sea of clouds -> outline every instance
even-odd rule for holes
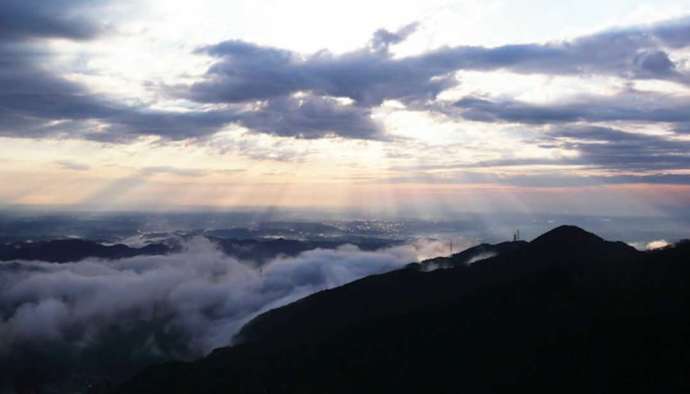
[[[252,264],[226,256],[211,242],[202,237],[187,242],[182,253],[163,256],[143,256],[111,261],[92,259],[66,264],[19,261],[0,264],[0,358],[25,347],[65,345],[73,351],[98,346],[116,337],[122,346],[137,346],[136,351],[168,358],[186,359],[202,356],[217,347],[232,345],[233,337],[244,324],[262,312],[278,307],[318,291],[342,285],[365,276],[389,271],[421,259],[442,254],[446,246],[442,242],[422,241],[376,251],[363,251],[353,246],[344,246],[334,250],[315,249],[293,257],[277,258],[259,270]]]

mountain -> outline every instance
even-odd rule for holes
[[[441,257],[429,259],[419,263],[412,263],[407,268],[428,271],[438,269],[456,268],[502,254],[510,253],[525,245],[526,241],[513,241],[511,242],[503,242],[495,245],[491,244],[483,243],[447,257]]]
[[[180,251],[183,247],[179,239],[160,233],[160,241],[151,243],[139,248],[131,247],[123,244],[107,245],[95,241],[80,239],[67,239],[14,242],[0,245],[0,261],[23,260],[30,260],[60,263],[80,261],[87,258],[118,259],[144,255],[162,255]],[[279,256],[294,257],[303,252],[319,248],[324,249],[334,249],[347,244],[352,244],[363,250],[375,250],[399,244],[400,241],[380,239],[352,240],[348,239],[337,239],[326,241],[304,241],[279,238],[273,239],[228,239],[205,236],[216,245],[227,255],[243,261],[250,261],[262,265]]]
[[[571,258],[601,258],[607,260],[616,260],[632,258],[637,252],[634,248],[623,242],[613,242],[607,241],[596,235],[581,229],[575,226],[561,226],[538,237],[531,242],[532,249],[544,254],[562,253],[567,252]]]
[[[173,251],[172,247],[162,244],[150,244],[140,248],[133,248],[123,244],[109,245],[104,245],[98,242],[80,239],[61,239],[56,240],[29,242],[18,242],[0,245],[0,261],[23,260],[31,260],[61,263],[78,261],[90,257],[106,259],[118,259],[143,255],[163,255]]]
[[[528,243],[513,244],[506,252],[471,264],[457,264],[449,269],[425,271],[416,266],[367,278],[310,296],[259,316],[244,327],[238,337],[238,345],[217,350],[199,361],[187,363],[169,363],[148,368],[115,390],[119,393],[383,393],[390,393],[613,392],[689,392],[690,383],[690,242],[680,243],[674,247],[652,252],[640,252],[622,243],[607,241],[576,227],[559,227]]]
[[[401,243],[399,241],[380,239],[353,240],[349,239],[317,240],[297,240],[280,238],[266,239],[234,239],[216,238],[210,237],[209,239],[218,245],[223,252],[228,255],[243,261],[251,261],[261,265],[265,264],[279,256],[294,257],[308,250],[321,249],[335,249],[346,244],[350,244],[356,246],[362,250],[375,250],[395,245]]]

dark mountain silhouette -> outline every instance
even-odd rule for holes
[[[347,244],[351,244],[361,249],[370,251],[379,249],[397,244],[399,241],[386,240],[380,239],[358,240],[332,240],[328,241],[296,240],[280,238],[270,239],[233,239],[209,238],[214,242],[218,244],[224,253],[240,260],[246,260],[258,263],[259,265],[264,264],[279,256],[294,257],[306,251],[316,249],[334,249]]]
[[[0,244],[0,261],[23,260],[30,260],[60,263],[80,261],[87,258],[118,259],[144,255],[162,255],[181,251],[182,245],[178,239],[168,238],[161,242],[151,243],[140,248],[131,247],[123,244],[105,245],[95,241],[80,239],[66,239],[16,242],[5,244]],[[251,261],[261,265],[279,256],[294,257],[303,252],[319,248],[324,249],[334,249],[347,244],[352,244],[363,250],[377,250],[400,242],[380,239],[360,240],[304,241],[279,238],[275,239],[230,239],[207,237],[213,242],[227,255],[245,261]]]
[[[596,235],[574,226],[561,226],[542,235],[535,239],[530,243],[533,250],[538,250],[540,254],[563,253],[567,252],[570,260],[574,258],[595,258],[607,260],[616,260],[632,258],[637,254],[637,250],[623,242],[613,242],[607,241]]]
[[[491,244],[483,243],[447,257],[441,257],[429,259],[419,263],[412,263],[407,267],[411,269],[428,270],[453,268],[456,267],[466,265],[498,255],[512,252],[525,245],[526,241],[514,241],[510,242],[503,242],[495,245]]]
[[[117,393],[390,393],[613,392],[689,392],[690,383],[690,242],[680,243],[674,247],[652,252],[640,252],[622,243],[609,242],[576,227],[560,227],[528,243],[513,244],[508,251],[472,264],[456,264],[453,268],[426,272],[417,266],[366,278],[332,290],[327,290],[266,313],[247,324],[238,336],[239,346],[218,349],[202,360],[189,363],[168,363],[147,369],[119,388]]]
[[[0,245],[0,261],[21,260],[31,260],[61,263],[79,261],[89,257],[108,259],[117,259],[145,255],[162,255],[172,252],[173,248],[164,244],[150,244],[140,248],[133,248],[123,244],[107,245],[92,241],[79,239],[63,239],[56,240],[29,242],[19,242]]]

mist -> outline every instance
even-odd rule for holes
[[[412,244],[369,252],[347,245],[334,250],[315,249],[291,258],[277,258],[259,270],[250,262],[241,262],[225,255],[212,243],[204,238],[195,238],[186,243],[181,253],[164,256],[143,256],[113,261],[90,259],[75,263],[60,264],[20,261],[0,265],[0,365],[21,372],[26,368],[55,369],[55,363],[62,368],[105,368],[126,363],[133,366],[173,359],[187,360],[203,356],[215,348],[233,344],[233,337],[244,324],[262,312],[281,306],[318,291],[338,286],[369,275],[390,271],[427,256],[442,247],[433,241],[418,241]],[[95,361],[84,361],[96,354],[108,354]],[[59,360],[47,359],[46,354],[60,354]]]

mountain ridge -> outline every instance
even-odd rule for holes
[[[566,267],[575,269],[583,259],[602,258],[615,264],[625,258],[635,259],[641,257],[642,253],[626,244],[608,241],[574,226],[562,226],[550,231],[530,242],[504,243],[503,253],[477,262],[469,266],[463,262],[456,264],[455,256],[462,256],[463,252],[446,259],[452,267],[445,272],[417,272],[414,266],[408,266],[408,270],[391,272],[364,278],[338,288],[341,293],[354,292],[362,289],[350,290],[358,286],[365,290],[371,281],[376,283],[372,285],[384,287],[388,290],[379,295],[379,300],[369,301],[365,311],[357,310],[354,314],[369,314],[373,308],[378,308],[374,313],[383,314],[398,313],[400,309],[417,308],[441,300],[447,300],[479,287],[493,285],[542,271],[560,270]],[[335,289],[330,289],[309,296],[292,304],[267,312],[245,325],[237,336],[241,340],[257,340],[251,330],[266,332],[258,337],[268,338],[267,332],[274,332],[277,326],[279,332],[290,332],[289,321],[296,318],[288,309],[303,309],[305,314],[314,307],[305,305],[316,299],[331,297]],[[324,311],[324,315],[329,316],[331,321],[336,319],[347,320],[335,316],[336,312],[342,315],[353,306],[345,299],[338,301],[339,307]],[[414,294],[405,292],[402,287],[416,285],[423,286],[427,282],[433,282],[434,286],[425,287],[423,294]],[[568,234],[587,242],[589,248],[583,249],[570,241]],[[279,324],[266,318],[281,313],[289,315],[279,318],[286,323]],[[551,258],[554,253],[564,252],[568,254],[555,260]],[[465,250],[472,252],[464,258],[476,255],[476,248]],[[309,335],[318,335],[319,328],[313,328]],[[515,260],[522,260],[522,264],[515,264]],[[295,333],[295,339],[304,335]],[[455,289],[462,285],[463,290]],[[493,250],[499,250],[492,244]]]
[[[90,257],[108,259],[117,259],[133,257],[143,255],[163,255],[171,252],[175,249],[165,244],[150,244],[137,248],[128,246],[123,244],[105,245],[98,242],[80,239],[60,239],[56,240],[29,242],[18,242],[4,245],[0,245],[0,261],[23,260],[43,261],[57,263],[76,262]]]
[[[314,393],[383,392],[410,393],[429,392],[448,393],[462,391],[489,393],[523,390],[535,392],[558,392],[609,391],[646,392],[655,389],[674,391],[690,389],[690,350],[690,319],[686,313],[690,305],[690,244],[651,253],[641,252],[568,228],[537,238],[514,251],[472,264],[428,272],[408,268],[365,278],[337,288],[323,291],[257,317],[242,329],[240,345],[216,350],[204,359],[190,363],[170,363],[147,369],[119,388],[117,393],[259,392]],[[590,249],[561,236],[575,233]]]

